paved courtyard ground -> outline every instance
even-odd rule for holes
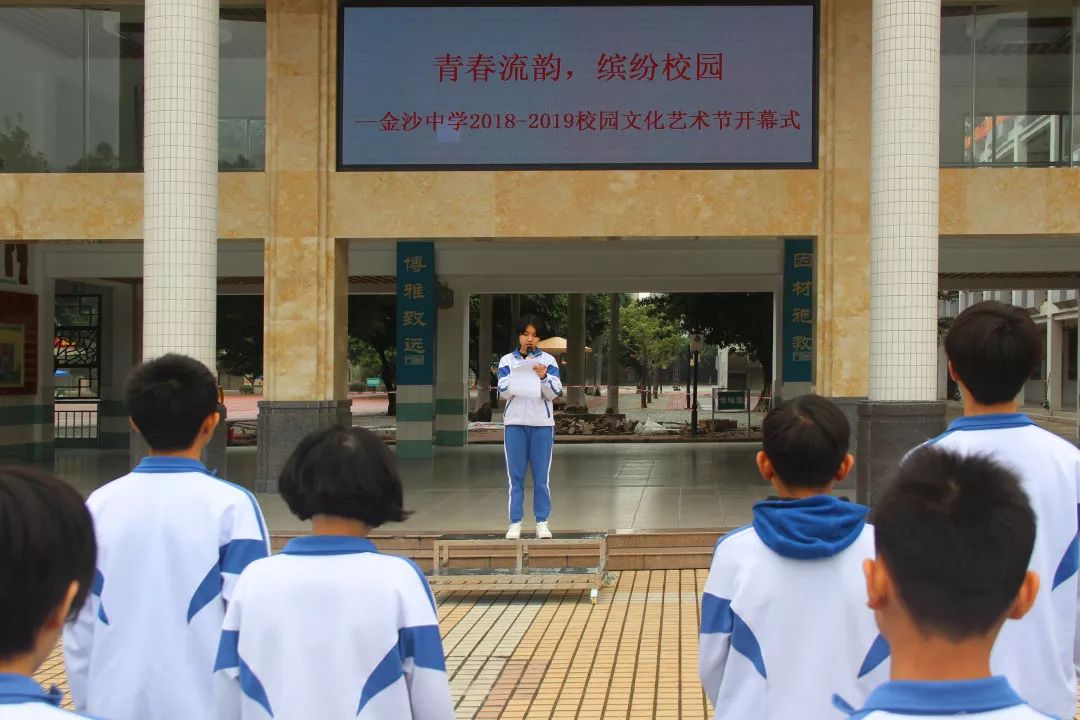
[[[707,719],[709,709],[697,675],[700,596],[707,573],[703,570],[622,572],[615,574],[615,586],[603,589],[595,607],[585,592],[455,594],[436,593],[452,694],[459,720],[570,720],[659,718]],[[48,660],[36,678],[45,685],[57,685],[65,691],[65,707],[71,707],[59,648]]]

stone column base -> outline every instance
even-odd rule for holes
[[[858,502],[871,505],[887,486],[900,461],[910,450],[924,442],[941,434],[946,428],[946,404],[942,402],[887,402],[866,401],[858,403],[858,440],[856,498]]]
[[[219,405],[217,409],[220,416],[219,423],[213,437],[203,452],[202,461],[208,469],[219,477],[227,479],[227,465],[226,461],[227,435],[226,425],[227,409],[224,405]],[[130,432],[129,454],[131,467],[134,468],[142,459],[150,454],[150,449],[141,434],[129,426]]]
[[[850,426],[849,441],[849,452],[855,456],[857,460],[860,456],[858,433],[859,425],[859,413],[858,409],[861,403],[866,402],[866,397],[833,397],[827,398],[839,406],[848,420]],[[858,486],[859,470],[857,466],[852,469],[847,478],[836,486],[839,495],[851,498],[855,497]]]
[[[321,401],[260,401],[258,419],[258,447],[255,492],[277,493],[278,477],[288,458],[301,440],[313,431],[336,424],[351,426],[351,400]]]

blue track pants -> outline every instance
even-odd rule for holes
[[[554,428],[546,426],[507,425],[504,434],[504,446],[509,482],[509,518],[511,523],[522,522],[526,470],[531,466],[534,486],[534,513],[537,522],[547,521],[551,508],[549,484],[549,474],[554,438]]]

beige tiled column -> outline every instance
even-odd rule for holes
[[[335,54],[335,5],[328,0],[269,0],[267,10],[267,179],[270,228],[265,248],[264,311],[264,398],[259,409],[259,463],[256,490],[275,491],[278,472],[297,443],[309,432],[333,423],[351,423],[346,387],[348,241],[328,236],[328,185],[332,169],[333,61]]]
[[[859,439],[861,500],[870,500],[899,459],[912,447],[936,434],[944,425],[944,404],[936,401],[939,165],[939,72],[941,0],[873,0],[873,28],[872,105],[870,399],[861,405]]]

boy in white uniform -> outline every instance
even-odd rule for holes
[[[394,457],[381,439],[365,429],[336,426],[315,432],[300,443],[281,473],[278,490],[292,511],[302,520],[311,519],[313,534],[291,540],[279,555],[253,563],[241,576],[227,614],[215,668],[216,718],[220,720],[399,720],[452,720],[454,716],[434,599],[421,570],[408,559],[379,553],[366,535],[385,521],[404,521],[403,495]]]
[[[837,718],[831,695],[839,691],[861,700],[887,676],[888,645],[880,638],[871,612],[866,608],[862,561],[873,556],[872,528],[865,523],[867,508],[830,495],[833,485],[847,475],[855,459],[849,454],[849,423],[835,403],[813,394],[791,400],[768,414],[763,424],[763,449],[756,458],[759,471],[773,486],[777,497],[755,504],[753,524],[724,536],[717,545],[704,591],[701,613],[700,672],[705,692],[716,711],[715,717],[730,720],[825,720]]]
[[[95,544],[91,519],[80,495],[72,488],[56,478],[21,468],[0,467],[0,720],[70,720],[77,716],[60,709],[62,694],[55,688],[46,692],[31,677],[54,649],[65,621],[79,610],[89,595],[94,573]]]
[[[152,449],[133,471],[95,491],[86,502],[95,521],[98,557],[90,601],[64,633],[64,653],[69,685],[78,710],[118,720],[190,720],[209,717],[212,707],[212,674],[224,613],[238,575],[249,563],[270,553],[263,517],[251,492],[213,476],[199,460],[217,425],[217,383],[208,369],[196,360],[178,355],[167,355],[137,367],[127,385],[126,400],[132,422]]]
[[[1020,619],[1036,600],[1040,578],[1027,569],[1036,535],[1035,517],[1015,474],[986,457],[962,455],[930,448],[918,450],[902,466],[898,476],[874,508],[877,559],[865,561],[867,593],[879,626],[892,648],[891,680],[876,689],[858,712],[837,697],[837,706],[863,720],[915,719],[940,720],[961,716],[965,720],[1043,720],[1048,716],[1027,705],[1005,677],[991,675],[991,649],[1002,626],[1007,618]]]
[[[1077,569],[1080,559],[1077,537],[1080,505],[1080,450],[1065,440],[1036,426],[1030,418],[1018,411],[1017,395],[1040,361],[1042,336],[1026,310],[995,302],[984,302],[968,308],[956,318],[944,342],[951,372],[963,393],[964,417],[953,421],[946,433],[928,444],[964,454],[987,454],[1018,475],[1037,518],[1038,531],[1030,566],[1043,581],[1032,611],[1020,622],[1006,624],[993,650],[992,665],[995,672],[1005,675],[1023,698],[1039,710],[1056,717],[1073,718],[1076,709],[1077,689],[1076,658],[1078,599]]]

